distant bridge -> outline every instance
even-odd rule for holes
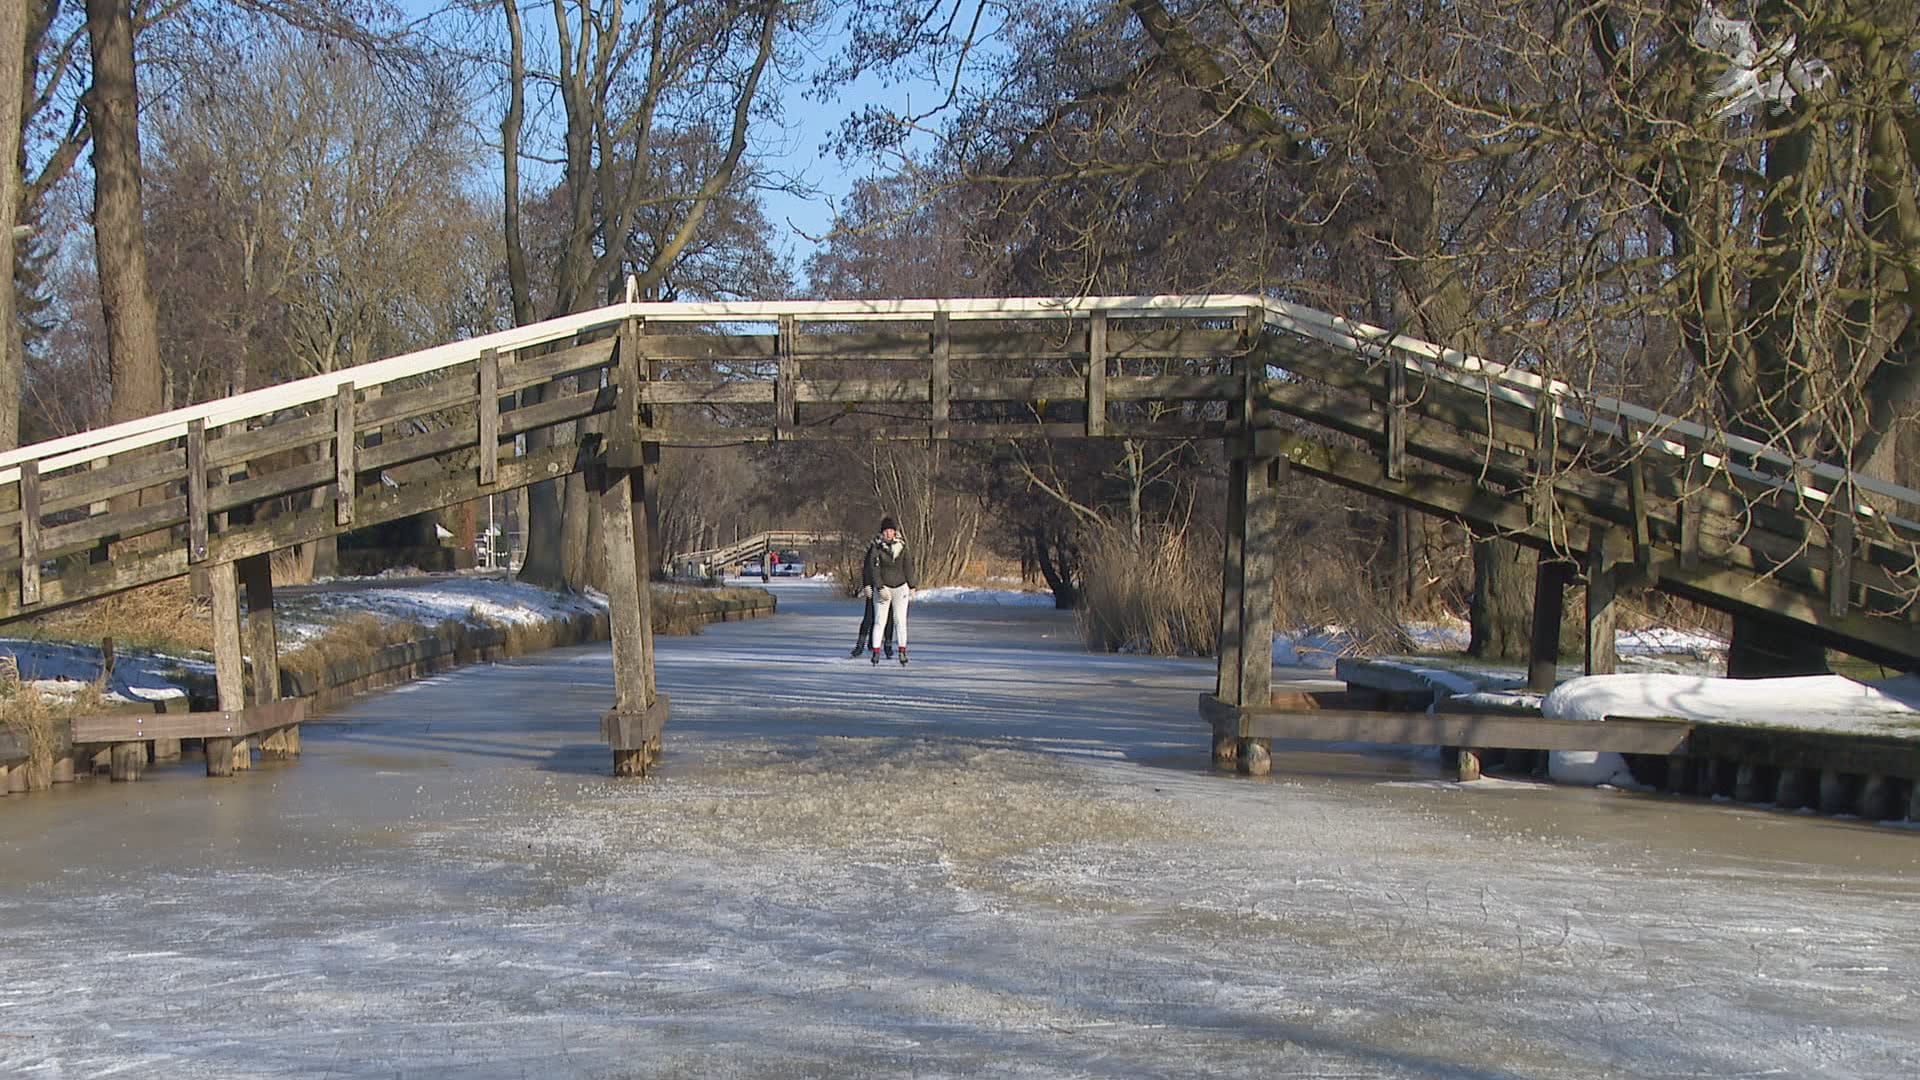
[[[1612,582],[1627,577],[1725,610],[1786,623],[1832,646],[1905,669],[1920,666],[1917,609],[1920,492],[1778,451],[1748,439],[1307,308],[1249,295],[698,304],[622,303],[0,453],[0,573],[18,586],[0,591],[0,622],[205,569],[212,587],[221,722],[206,721],[210,772],[276,717],[271,551],[581,471],[599,496],[610,575],[617,701],[602,720],[617,774],[643,774],[655,755],[668,708],[653,679],[647,528],[634,522],[660,448],[785,441],[1069,438],[1224,439],[1232,457],[1217,697],[1229,706],[1268,700],[1272,596],[1282,534],[1273,492],[1290,468],[1547,550],[1536,595],[1536,663],[1556,653],[1560,599],[1573,559],[1585,566],[1591,663],[1610,670]],[[603,431],[533,449],[522,437],[591,418]],[[243,579],[256,680],[247,702],[238,584]],[[286,497],[317,493],[322,505],[292,510]]]
[[[767,556],[778,551],[841,541],[845,537],[838,532],[775,531],[757,533],[723,546],[674,554],[668,561],[669,571],[684,576],[697,576],[703,573],[717,573],[720,567],[735,565],[756,557],[762,558],[762,567],[768,567]]]

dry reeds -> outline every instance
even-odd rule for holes
[[[0,656],[0,727],[11,734],[26,755],[28,790],[44,790],[51,786],[54,755],[57,748],[56,729],[62,720],[97,707],[99,703],[98,688],[88,687],[74,698],[62,703],[49,703],[38,689],[23,680],[15,656]]]
[[[212,651],[210,604],[192,596],[188,579],[184,576],[96,599],[28,620],[35,637],[58,640],[95,642],[110,637],[120,644],[161,652]]]
[[[1084,568],[1078,621],[1084,642],[1094,651],[1130,651],[1161,655],[1211,655],[1218,644],[1219,559],[1200,551],[1187,534],[1171,529],[1155,530],[1139,539],[1118,528],[1099,528],[1083,543]]]

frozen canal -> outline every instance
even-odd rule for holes
[[[1811,816],[1498,781],[1449,786],[1420,758],[1279,753],[1271,782],[1210,774],[1194,696],[1213,682],[1209,663],[1082,655],[1068,617],[1041,609],[915,605],[912,668],[846,659],[858,608],[807,583],[779,583],[782,615],[660,642],[659,684],[673,699],[663,772],[650,782],[614,781],[596,725],[612,694],[604,645],[460,671],[375,696],[306,728],[304,759],[213,782],[184,765],[132,785],[82,784],[0,805],[0,1076],[36,1077],[1592,1077],[1916,1077],[1920,1063],[1920,832]]]

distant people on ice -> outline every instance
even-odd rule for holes
[[[894,650],[902,666],[908,663],[908,611],[916,577],[912,557],[892,516],[882,518],[878,534],[869,544],[864,558],[862,596],[870,601],[870,621],[862,621],[863,636],[869,642],[871,663],[880,664],[883,652],[882,629],[890,633]]]

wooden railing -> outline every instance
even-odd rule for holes
[[[1758,610],[1818,627],[1875,655],[1913,657],[1920,492],[1786,454],[1737,436],[1311,309],[1246,295],[691,304],[623,303],[0,453],[0,581],[0,621],[600,465],[636,467],[647,444],[690,446],[821,439],[975,439],[1036,437],[1229,438],[1237,456],[1284,457],[1317,475],[1568,554],[1631,563],[1653,583],[1737,610]],[[552,436],[582,419],[604,431]]]

